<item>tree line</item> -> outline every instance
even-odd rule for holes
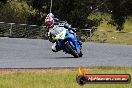
[[[128,16],[132,16],[132,1],[130,0],[52,0],[53,2],[52,12],[55,16],[61,20],[65,20],[69,23],[74,27],[79,28],[88,28],[99,25],[101,21],[101,19],[92,19],[94,20],[88,19],[88,17],[89,15],[94,12],[94,13],[98,12],[111,14],[111,20],[109,23],[113,25],[117,25],[117,30],[121,31],[123,29],[123,25]],[[50,0],[1,0],[0,3],[0,21],[11,22],[21,23],[34,24],[42,25],[42,22],[43,20],[49,12],[50,6]]]

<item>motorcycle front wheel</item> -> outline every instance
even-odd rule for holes
[[[66,46],[68,49],[70,54],[71,54],[76,58],[80,57],[79,56],[74,49],[73,50],[69,43],[67,43]]]

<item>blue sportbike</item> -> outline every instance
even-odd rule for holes
[[[76,58],[81,57],[83,56],[82,51],[81,52],[82,47],[79,43],[77,39],[75,34],[71,33],[67,30],[67,29],[62,31],[57,35],[56,35],[55,39],[57,44],[64,52],[72,55]]]

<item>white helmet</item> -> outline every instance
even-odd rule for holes
[[[50,13],[46,16],[48,17],[50,17],[54,18],[54,15],[51,13]]]
[[[45,20],[45,24],[50,28],[52,28],[54,25],[54,19],[51,17],[46,17]]]

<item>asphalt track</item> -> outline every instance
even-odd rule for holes
[[[73,56],[66,54],[65,53],[61,51],[57,53],[52,52],[51,49],[51,45],[52,45],[49,41],[40,39],[33,39],[15,38],[0,38],[0,68],[41,68],[60,67],[67,67],[90,66],[128,66],[132,66],[132,45],[126,45],[110,44],[104,43],[106,44],[100,43],[95,43],[89,42],[83,43],[83,54],[84,54],[82,58],[73,58]]]

